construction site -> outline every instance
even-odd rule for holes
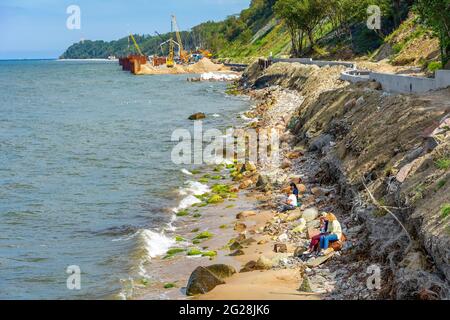
[[[135,75],[181,74],[197,74],[214,72],[221,73],[235,73],[235,69],[231,66],[227,66],[223,64],[214,63],[211,59],[213,55],[209,50],[197,47],[195,50],[186,50],[181,37],[177,21],[175,15],[171,15],[171,26],[170,39],[165,40],[157,33],[160,37],[162,41],[160,45],[161,55],[156,55],[148,56],[143,53],[133,34],[129,34],[129,43],[132,42],[135,53],[119,58],[119,63],[124,71],[129,71]]]

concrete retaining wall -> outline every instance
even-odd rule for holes
[[[346,81],[353,83],[369,81],[370,79],[370,72],[368,71],[354,70],[347,70],[342,73],[340,79]]]
[[[426,92],[437,89],[435,79],[430,78],[416,77],[401,75],[379,73],[371,72],[369,78],[380,83],[381,83],[383,90],[390,92],[399,93],[421,93]]]
[[[435,78],[413,77],[413,76],[390,74],[356,70],[347,70],[341,74],[340,79],[346,81],[353,83],[368,81],[376,81],[380,83],[384,91],[395,93],[422,93],[434,90],[442,89],[450,86],[450,70],[440,70],[436,72]]]
[[[276,59],[272,59],[273,63],[280,62],[295,63],[299,63],[309,65],[316,65],[320,67],[340,65],[345,66],[352,69],[356,67],[356,64],[351,62],[334,61],[330,61],[312,60],[312,58],[296,58],[282,59],[274,58]]]

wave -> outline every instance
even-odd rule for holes
[[[186,169],[182,168],[184,169],[181,169],[181,172],[186,175],[191,176],[193,175],[191,172]]]
[[[186,187],[180,189],[179,194],[184,197],[179,203],[178,207],[174,208],[174,212],[185,209],[191,206],[196,203],[201,201],[194,196],[198,195],[202,195],[211,191],[209,187],[205,184],[195,181],[186,181]]]

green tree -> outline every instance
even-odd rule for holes
[[[284,21],[290,34],[291,38],[293,53],[296,56],[301,56],[303,49],[305,36],[308,37],[311,47],[314,47],[315,43],[314,35],[316,30],[323,22],[326,17],[329,16],[330,2],[329,0],[278,0],[274,7],[276,15]]]
[[[440,41],[441,60],[443,66],[448,68],[448,66],[450,59],[450,0],[416,0],[416,11],[424,23],[432,29],[434,33],[438,36]]]

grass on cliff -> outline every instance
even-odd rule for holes
[[[439,159],[435,162],[437,168],[441,170],[448,170],[450,167],[450,158],[448,157],[443,157]]]
[[[441,216],[444,220],[445,219],[449,216],[450,216],[450,203],[446,203],[442,206],[441,211]]]

